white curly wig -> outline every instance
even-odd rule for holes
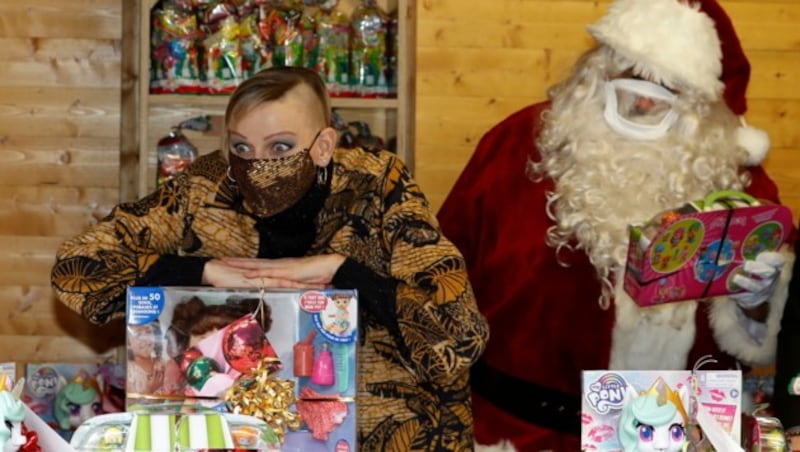
[[[628,241],[628,225],[645,222],[660,212],[706,196],[710,192],[723,189],[742,189],[748,182],[748,175],[739,171],[749,155],[736,141],[739,121],[722,100],[708,101],[706,96],[695,95],[690,87],[670,87],[681,91],[675,106],[680,118],[663,139],[643,141],[626,138],[612,131],[603,120],[604,82],[634,67],[632,63],[604,45],[585,53],[577,63],[571,76],[550,90],[551,108],[542,115],[543,128],[537,142],[541,160],[528,162],[529,175],[535,180],[550,178],[554,181],[554,190],[548,194],[548,214],[556,223],[548,231],[548,244],[558,250],[565,248],[584,249],[596,269],[604,288],[599,302],[604,308],[609,305],[613,291],[614,274],[622,278]]]

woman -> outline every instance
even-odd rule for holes
[[[467,371],[482,352],[489,334],[486,322],[477,309],[462,256],[442,234],[427,201],[403,163],[392,153],[337,149],[337,132],[329,126],[331,111],[324,83],[312,70],[277,66],[263,71],[242,83],[230,98],[225,117],[224,151],[207,154],[145,199],[116,207],[106,219],[59,247],[51,281],[60,300],[96,324],[124,316],[126,288],[137,285],[207,285],[225,287],[304,288],[330,286],[358,290],[361,330],[358,412],[361,450],[467,450],[472,448],[472,422]]]

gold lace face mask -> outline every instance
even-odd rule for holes
[[[235,181],[248,207],[259,217],[270,217],[287,209],[299,201],[313,185],[316,178],[316,168],[309,152],[319,135],[319,132],[309,147],[291,156],[272,159],[245,159],[229,151],[230,175]]]

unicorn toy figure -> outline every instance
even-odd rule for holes
[[[689,392],[687,387],[683,386],[676,391],[671,389],[660,376],[646,393],[637,394],[630,386],[628,396],[630,400],[625,405],[619,420],[619,428],[618,432],[619,440],[625,452],[680,452],[688,441],[686,431],[689,421],[689,417],[685,408],[689,403]]]
[[[24,384],[22,380],[18,381],[11,391],[7,390],[8,376],[3,372],[0,376],[0,444],[3,452],[17,452],[26,444],[27,439],[23,431],[23,427],[22,423],[25,416],[25,411],[23,403],[20,399],[20,395]]]
[[[54,409],[54,415],[59,427],[65,431],[73,431],[83,422],[91,417],[102,413],[102,407],[100,383],[96,379],[91,377],[84,372],[80,372],[74,379],[66,384],[56,395]]]

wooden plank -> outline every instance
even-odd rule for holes
[[[80,332],[80,336],[69,334],[50,336],[0,335],[0,360],[15,362],[22,366],[26,362],[93,362],[112,361],[116,360],[117,354],[116,343],[120,341],[124,344],[124,339],[115,337],[120,335],[109,328],[99,330],[92,328],[86,328],[87,332]]]
[[[24,165],[15,165],[12,169],[7,166],[0,168],[0,185],[17,186],[43,184],[55,184],[79,187],[108,187],[116,189],[118,182],[118,165],[112,164],[85,165],[81,166],[73,165],[66,167],[49,164],[28,164]]]
[[[748,109],[746,116],[749,123],[768,132],[773,148],[800,148],[800,130],[797,126],[800,115],[800,99],[771,99],[749,98],[748,103]]]
[[[789,52],[770,50],[750,51],[748,55],[752,68],[750,83],[748,89],[748,97],[752,99],[758,98],[775,99],[800,99],[800,58],[800,51]]]
[[[24,241],[13,235],[0,235],[0,286],[7,285],[40,285],[47,284],[56,249],[64,241],[60,237],[26,237]]]
[[[93,39],[20,37],[18,38],[0,38],[0,54],[8,61],[25,61],[31,59],[44,62],[58,60],[74,59],[91,61],[120,60],[120,40],[110,39]]]
[[[106,39],[106,38],[117,39],[121,37],[120,21],[121,5],[120,0],[26,0],[0,2],[0,36],[9,37],[62,37]]]
[[[577,22],[567,22],[551,21],[544,17],[537,17],[513,22],[506,18],[490,21],[477,18],[476,22],[460,21],[455,23],[444,20],[427,20],[419,23],[419,40],[427,45],[434,43],[439,47],[450,48],[538,48],[561,49],[588,48],[595,45],[595,41],[586,31],[586,24]],[[744,44],[746,53],[761,50],[794,51],[800,50],[800,28],[794,23],[745,23],[737,27],[737,33]],[[480,33],[476,33],[475,29],[480,29]]]
[[[437,47],[446,48],[536,48],[561,49],[590,48],[593,44],[592,38],[586,33],[584,24],[542,21],[532,21],[521,23],[509,23],[509,19],[503,19],[502,22],[470,22],[460,21],[456,23],[448,21],[425,21],[418,24],[420,42],[424,42],[427,47],[435,43]],[[476,33],[475,29],[480,29],[480,33]]]
[[[139,150],[140,146],[139,138],[141,125],[138,119],[138,107],[140,100],[138,88],[140,82],[139,75],[143,69],[147,75],[147,68],[142,69],[138,56],[141,51],[141,31],[139,26],[141,10],[138,0],[121,0],[123,9],[122,22],[123,35],[128,38],[122,41],[121,75],[120,96],[120,154],[119,185],[120,199],[124,201],[134,201],[138,196],[138,166],[140,162]]]
[[[19,87],[28,86],[57,87],[118,88],[120,84],[120,61],[112,59],[87,61],[79,59],[68,59],[30,60],[7,61],[0,73],[0,85]]]
[[[472,48],[451,49],[445,48],[424,47],[418,49],[417,91],[420,98],[428,95],[468,97],[486,95],[505,97],[518,96],[541,99],[549,86],[567,76],[582,51],[536,49],[496,48],[491,50]],[[781,99],[800,100],[800,52],[755,51],[750,54],[752,71],[748,94],[750,98]]]
[[[498,20],[510,23],[522,20],[533,20],[540,17],[543,22],[547,20],[588,24],[602,15],[607,9],[608,1],[579,0],[557,1],[547,0],[507,1],[473,1],[466,5],[464,1],[454,0],[427,0],[419,3],[419,10],[420,24],[430,20],[438,20],[456,22],[462,21],[480,23],[485,20],[490,22]],[[481,34],[478,27],[475,34]]]
[[[67,187],[96,187],[115,188],[118,183],[118,138],[98,138],[22,137],[15,135],[0,135],[0,186],[31,186],[45,184],[57,184]]]
[[[113,88],[99,89],[87,88],[66,90],[62,88],[23,88],[1,87],[0,92],[0,135],[19,136],[47,136],[76,137],[80,136],[119,137],[120,105],[119,90]],[[118,148],[118,144],[113,147]]]
[[[461,97],[512,97],[516,96],[529,99],[544,99],[546,91],[553,83],[562,79],[567,75],[581,51],[549,51],[541,49],[495,49],[490,52],[479,49],[460,49],[456,51],[449,49],[419,48],[417,57],[420,67],[417,72],[417,84],[418,100],[429,95]]]
[[[422,4],[419,25],[419,41],[427,44],[434,43],[443,47],[479,47],[564,48],[589,47],[595,43],[586,30],[586,26],[594,22],[606,11],[608,2],[562,1],[488,2],[473,2],[465,9],[464,2],[455,0],[427,1]],[[746,50],[800,50],[800,27],[796,26],[800,11],[800,4],[776,1],[750,2],[726,2],[725,7],[733,22]]]
[[[2,358],[2,354],[14,350],[12,361],[79,361],[98,356],[104,357],[115,356],[117,347],[124,344],[124,321],[118,320],[102,326],[93,325],[55,299],[47,277],[38,285],[0,285],[0,306],[7,315],[0,338],[0,360],[5,361],[10,359]],[[69,347],[63,348],[57,343],[59,339]],[[9,341],[15,344],[13,350],[8,347]]]
[[[33,204],[23,204],[16,202],[1,202],[0,207],[0,234],[16,236],[23,241],[32,236],[50,236],[67,237],[75,235],[84,230],[91,224],[95,223],[107,215],[115,204],[88,206],[75,205],[65,206],[53,203]]]
[[[92,188],[64,187],[52,185],[40,185],[35,187],[15,186],[0,186],[0,235],[16,235],[23,241],[25,236],[44,236],[67,237],[72,236],[82,231],[89,225],[106,216],[117,203],[118,194],[116,188]]]

